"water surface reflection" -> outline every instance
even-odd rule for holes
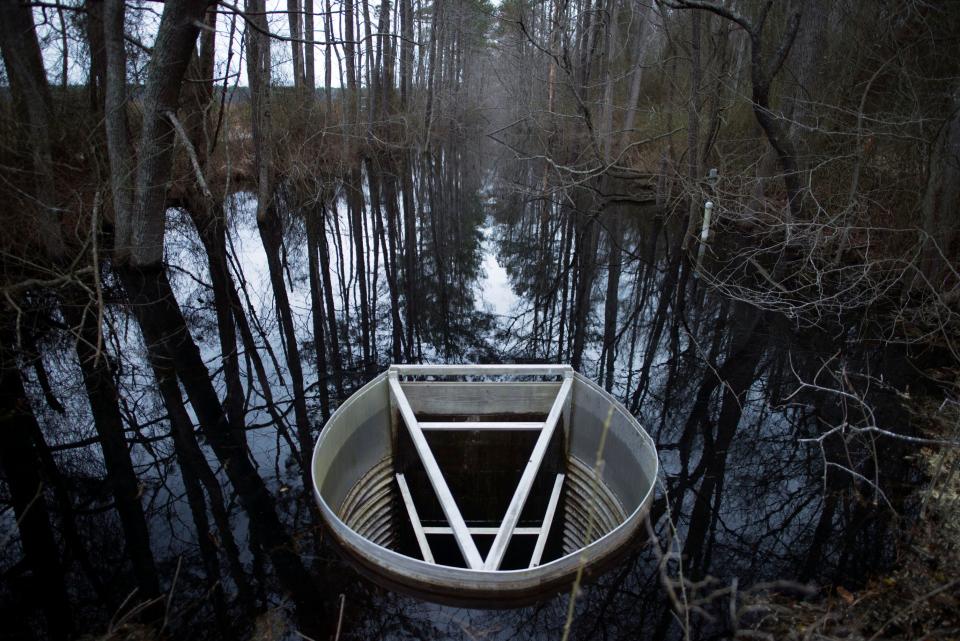
[[[330,368],[307,370],[307,410],[315,433],[323,423],[321,390],[347,396],[398,355],[428,362],[570,362],[613,392],[641,421],[657,442],[664,472],[651,518],[650,535],[611,570],[585,587],[575,602],[571,639],[679,638],[668,589],[680,575],[700,586],[683,593],[703,611],[692,623],[702,637],[725,632],[738,623],[728,615],[730,586],[743,590],[767,581],[852,585],[891,561],[893,535],[890,507],[909,512],[899,498],[917,474],[886,442],[803,442],[845,419],[846,408],[831,394],[792,393],[830,362],[899,382],[906,372],[892,352],[794,327],[788,320],[718,296],[705,288],[680,250],[674,222],[652,207],[607,202],[576,189],[531,197],[527,177],[508,164],[494,171],[473,154],[451,148],[422,156],[404,176],[384,167],[376,185],[408,185],[408,194],[361,188],[362,203],[350,205],[346,194],[333,193],[324,208],[321,251],[329,251],[331,270],[323,289],[338,347],[320,346]],[[476,611],[441,606],[382,590],[359,576],[326,541],[303,481],[294,427],[293,390],[268,270],[250,196],[240,193],[228,202],[231,263],[255,349],[241,352],[246,433],[193,440],[195,417],[190,406],[168,402],[181,391],[164,387],[163,363],[151,362],[123,308],[109,307],[106,327],[136,472],[161,598],[142,618],[164,618],[171,637],[196,639],[265,636],[271,629],[327,635],[338,621],[341,639],[558,639],[565,633],[568,594],[522,609]],[[28,396],[56,463],[47,500],[57,515],[55,531],[64,550],[65,583],[78,629],[104,630],[138,600],[126,540],[107,487],[110,482],[82,394],[79,367],[68,343],[51,332],[43,370],[64,406],[62,413],[45,402],[38,370],[27,370]],[[169,253],[174,289],[223,397],[213,296],[199,242],[185,218],[172,209]],[[12,534],[3,540],[3,613],[11,635],[28,637],[44,628],[44,586],[18,566],[20,541]],[[317,363],[305,228],[293,215],[284,231],[284,270],[299,350],[307,363]],[[378,212],[395,207],[406,222],[405,207],[414,207],[415,239],[383,230]],[[364,337],[355,311],[362,285],[371,292],[372,336]],[[878,391],[872,400],[885,424],[903,424],[907,419]],[[366,272],[358,275],[351,225],[363,226]],[[883,466],[882,497],[871,484],[880,462]],[[416,276],[404,285],[396,276],[412,269]],[[4,514],[5,532],[15,532],[12,516]],[[369,363],[358,346],[369,339]],[[824,461],[839,461],[859,478]],[[415,261],[399,262],[413,247]]]

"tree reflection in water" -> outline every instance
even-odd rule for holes
[[[849,369],[903,377],[896,353],[794,327],[789,320],[715,295],[704,287],[680,250],[677,225],[654,207],[602,199],[585,187],[554,190],[549,198],[525,198],[538,179],[533,167],[495,166],[452,137],[449,144],[407,162],[368,164],[361,173],[363,199],[330,192],[328,201],[299,216],[293,192],[285,198],[284,271],[294,327],[305,369],[310,430],[316,435],[328,410],[392,360],[572,362],[623,400],[657,441],[664,472],[650,520],[651,539],[640,541],[615,567],[584,587],[576,602],[571,639],[680,638],[682,617],[676,617],[666,590],[682,577],[696,634],[708,637],[750,620],[729,615],[733,591],[772,581],[824,584],[856,582],[891,561],[891,514],[870,485],[824,463],[825,456],[871,480],[883,464],[883,490],[900,511],[899,492],[916,474],[887,443],[826,441],[824,449],[802,441],[845,419],[841,405],[812,393],[792,395],[799,379],[810,380],[839,348]],[[153,592],[166,595],[139,618],[165,619],[168,633],[177,638],[242,637],[289,625],[316,639],[331,634],[342,611],[341,639],[418,638],[558,639],[565,633],[567,593],[521,609],[477,611],[435,605],[375,587],[342,561],[323,535],[300,467],[310,454],[298,446],[286,339],[282,337],[266,257],[258,241],[251,197],[237,193],[229,203],[228,257],[238,293],[232,304],[238,326],[246,431],[227,429],[218,404],[203,415],[202,385],[184,380],[171,350],[189,348],[157,326],[173,308],[157,307],[136,326],[122,305],[108,304],[103,369],[79,368],[84,355],[53,317],[28,319],[26,330],[41,356],[14,377],[4,368],[4,464],[8,475],[17,452],[32,469],[12,475],[4,496],[19,510],[5,518],[3,614],[14,636],[47,629],[54,638],[78,630],[100,630]],[[208,367],[219,365],[218,319],[201,242],[187,218],[171,209],[168,250],[173,292]],[[128,477],[94,421],[87,397],[114,403],[123,438],[133,445]],[[517,302],[507,315],[494,315],[484,303],[490,284],[482,270],[485,246],[507,272]],[[361,226],[371,298],[367,327],[353,310],[359,296],[352,234]],[[903,420],[879,392],[872,400],[888,424]],[[327,256],[330,272],[310,274],[310,256]],[[129,506],[139,504],[148,528],[140,532]],[[146,350],[136,328],[157,333],[145,339],[164,350]],[[108,302],[119,298],[118,282],[105,281]],[[42,481],[43,500],[21,517]],[[214,392],[224,398],[224,372],[216,371]],[[31,573],[20,558],[41,559]]]

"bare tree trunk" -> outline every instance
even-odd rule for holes
[[[420,44],[420,51],[417,56],[417,61],[414,78],[411,83],[421,89],[425,87],[424,77],[425,71],[425,61],[427,56],[423,51],[423,44]],[[424,41],[424,28],[422,19],[417,21],[416,36],[417,41],[421,43]],[[413,0],[412,9],[413,15],[419,15],[423,10],[424,0]]]
[[[28,565],[34,574],[43,596],[40,600],[50,638],[64,640],[73,636],[73,619],[66,589],[64,573],[44,496],[44,484],[39,472],[41,468],[31,435],[40,431],[13,357],[6,348],[14,343],[13,336],[4,330],[0,367],[0,467],[3,471],[20,536],[20,543]],[[12,318],[6,317],[3,325]]]
[[[787,33],[780,45],[772,65],[768,65],[763,56],[761,35],[763,26],[762,21],[755,32],[751,33],[751,70],[753,109],[756,119],[765,132],[768,140],[776,152],[784,173],[783,179],[786,188],[790,218],[787,222],[789,236],[789,225],[801,219],[803,207],[802,182],[797,161],[797,155],[792,141],[782,122],[776,117],[771,109],[769,98],[770,87],[774,77],[788,54],[798,30],[800,14],[796,13],[791,18]]]
[[[609,261],[604,321],[603,349],[606,359],[604,368],[605,374],[605,388],[608,392],[612,390],[614,376],[617,336],[617,321],[619,309],[619,291],[622,266],[622,241],[620,213],[615,211],[608,213]]]
[[[782,67],[793,45],[799,28],[801,15],[799,9],[791,13],[788,19],[785,33],[771,58],[765,57],[763,33],[769,13],[774,4],[773,0],[766,0],[761,7],[758,17],[751,21],[727,6],[700,0],[677,0],[677,4],[684,8],[709,11],[741,26],[748,33],[750,44],[750,64],[752,100],[754,115],[776,153],[784,174],[783,178],[787,194],[788,207],[787,234],[793,221],[801,219],[803,207],[803,185],[794,144],[781,120],[773,111],[770,104],[770,91],[773,80]]]
[[[404,256],[405,268],[406,340],[406,357],[408,362],[414,362],[414,337],[417,325],[417,314],[416,309],[419,302],[416,295],[417,263],[417,215],[413,192],[412,164],[410,160],[411,151],[403,151],[400,171],[401,175],[401,186],[403,209],[404,240],[405,244]]]
[[[442,50],[438,43],[439,31],[442,27],[440,23],[443,7],[443,0],[434,0],[430,26],[429,45],[429,58],[426,70],[426,97],[424,121],[424,135],[423,144],[428,146],[433,116],[433,105],[435,92],[437,60],[438,56],[442,55]]]
[[[46,442],[42,430],[37,422],[27,420],[28,427],[33,430],[32,439],[42,470],[42,478],[52,485],[55,500],[59,511],[60,525],[65,545],[65,556],[75,556],[96,596],[110,608],[119,605],[111,598],[91,561],[90,556],[81,538],[76,517],[76,511],[69,494],[69,480],[61,473],[50,447]]]
[[[102,2],[91,3],[87,5],[86,35],[89,54],[88,81],[88,96],[90,112],[102,118],[104,114],[104,97],[107,71],[106,46],[104,38],[104,10]]]
[[[272,130],[271,80],[270,75],[272,69],[268,29],[263,0],[247,0],[247,10],[257,28],[246,35],[247,53],[247,73],[250,85],[251,99],[252,129],[254,145],[254,160],[258,186],[257,197],[257,215],[258,224],[269,216],[268,210],[272,210],[274,171],[273,165]]]
[[[34,221],[28,221],[37,227],[37,233],[31,236],[40,240],[48,256],[52,258],[62,257],[64,249],[55,194],[53,156],[50,137],[52,126],[52,101],[32,16],[32,10],[28,5],[12,2],[0,3],[0,49],[18,116],[27,129],[18,136],[18,143],[28,145],[32,166],[33,192],[39,209]]]
[[[560,319],[560,324],[558,338],[558,360],[563,361],[567,346],[564,334],[568,327],[572,325],[568,320],[567,313],[570,289],[571,252],[575,227],[574,222],[574,212],[568,209],[565,216],[564,225],[564,230],[561,245],[561,255],[560,260],[562,277]]]
[[[367,123],[368,137],[372,131],[376,109],[376,101],[379,90],[377,86],[377,71],[374,64],[374,59],[373,44],[374,40],[372,32],[373,23],[370,17],[369,4],[369,0],[360,0],[364,26],[365,36],[364,41],[366,56],[367,100]]]
[[[316,99],[315,91],[316,87],[315,66],[315,49],[314,0],[303,0],[304,16],[304,37],[305,41],[304,50],[304,68],[306,87],[308,90],[311,103]]]
[[[143,114],[136,165],[135,196],[132,209],[128,213],[117,211],[118,227],[129,226],[130,247],[128,252],[122,245],[116,248],[120,261],[128,260],[133,266],[150,266],[159,264],[163,257],[166,196],[171,173],[176,133],[170,117],[178,108],[184,74],[191,60],[199,31],[207,9],[206,3],[199,0],[173,0],[165,4],[150,62],[141,100]],[[122,61],[112,61],[111,66],[112,82],[125,82],[125,75],[120,77]],[[123,124],[111,122],[120,114],[112,114],[108,105],[108,127],[119,128]],[[120,143],[112,153],[127,155],[127,162],[132,163],[128,151]],[[109,21],[105,26],[106,33],[111,31]],[[114,38],[108,36],[108,44]],[[111,175],[115,171],[111,163]]]
[[[713,90],[710,94],[709,99],[706,124],[702,131],[705,135],[701,136],[700,169],[702,175],[720,131],[721,121],[721,105],[725,95],[728,82],[729,58],[728,54],[731,34],[730,25],[722,22],[713,38],[718,41],[717,50],[714,56],[714,69]]]
[[[166,364],[183,385],[206,438],[240,496],[241,503],[249,516],[251,528],[271,553],[278,578],[291,593],[300,619],[315,637],[325,627],[322,623],[323,602],[294,549],[277,516],[274,501],[247,456],[241,426],[231,426],[224,413],[206,367],[169,284],[162,262],[167,186],[170,178],[175,131],[169,117],[178,107],[184,75],[196,45],[199,28],[207,9],[207,3],[194,0],[170,0],[165,5],[148,67],[142,102],[143,120],[134,204],[132,211],[116,211],[118,224],[130,226],[130,251],[121,250],[114,267],[121,281],[153,362]],[[263,59],[256,55],[248,58],[248,63],[261,64]],[[124,84],[126,77],[122,75],[113,82]]]
[[[598,141],[603,163],[608,164],[613,161],[614,143],[613,127],[615,106],[613,63],[614,51],[618,39],[617,4],[617,0],[608,0],[605,8],[604,29],[604,47],[601,67],[604,84],[603,100],[601,106],[600,140]],[[603,188],[602,193],[607,191]]]
[[[290,41],[292,57],[293,74],[294,88],[301,91],[306,85],[304,66],[304,52],[302,40],[303,40],[300,0],[287,0],[287,6],[288,22],[291,40]],[[248,32],[247,37],[252,36]]]
[[[392,358],[395,363],[401,362],[403,355],[403,325],[401,319],[399,297],[399,284],[397,254],[399,213],[398,209],[396,179],[395,175],[389,173],[384,176],[383,183],[385,195],[388,243],[384,248],[385,259],[391,305],[392,333]]]
[[[206,252],[214,299],[226,393],[224,404],[231,424],[241,425],[245,422],[243,387],[240,377],[239,359],[231,291],[235,289],[227,258],[226,225],[224,208],[206,188],[195,182],[185,193],[185,208],[191,218]],[[205,29],[201,35],[200,54],[188,70],[190,80],[184,93],[184,119],[186,131],[202,172],[206,172],[210,150],[216,142],[210,138],[213,129],[212,110],[214,95],[213,81],[216,25],[217,12],[212,10],[206,13]]]
[[[578,280],[575,288],[574,309],[574,321],[571,330],[573,341],[571,356],[571,366],[579,372],[582,368],[582,359],[589,327],[589,316],[596,266],[596,257],[599,239],[599,225],[593,217],[593,212],[581,211],[576,214],[587,217],[581,227],[577,241],[577,276]],[[589,200],[589,196],[583,199]]]
[[[157,354],[148,354],[160,395],[170,418],[171,432],[178,463],[185,478],[189,476],[200,482],[209,498],[209,507],[219,533],[219,545],[226,553],[231,575],[237,588],[240,607],[253,607],[253,598],[226,509],[220,481],[211,469],[204,453],[197,442],[192,422],[185,406],[175,374],[168,363],[153,360]],[[208,529],[198,533],[200,537],[210,539]]]
[[[188,505],[194,521],[198,545],[213,603],[213,607],[221,635],[228,636],[230,629],[216,546],[213,544],[205,499],[199,478],[190,464],[190,457],[188,441],[193,438],[191,421],[176,388],[175,379],[160,376],[155,373],[155,377],[162,387],[161,394],[164,398],[171,426],[171,434],[180,469]],[[173,390],[180,402],[175,404],[167,400]]]
[[[344,400],[343,375],[343,366],[339,343],[336,313],[333,296],[333,286],[330,274],[330,257],[325,223],[326,211],[325,206],[322,212],[321,225],[319,232],[320,270],[323,282],[323,289],[326,305],[326,313],[329,331],[329,339],[330,353],[334,374],[334,382],[338,400]],[[333,215],[337,215],[334,210]]]
[[[643,75],[643,61],[646,51],[647,38],[645,37],[650,5],[637,2],[637,7],[634,11],[634,17],[637,22],[634,41],[632,47],[635,55],[632,63],[630,88],[623,128],[623,138],[621,144],[622,150],[627,147],[634,126]]]
[[[413,22],[411,0],[398,0],[399,4],[401,28],[400,61],[400,79],[401,109],[405,111],[409,103],[413,70]]]
[[[581,97],[585,102],[590,78],[590,69],[594,45],[594,34],[595,28],[594,24],[595,12],[593,0],[586,0],[585,8],[581,16],[580,28],[577,39],[577,45],[578,65],[576,70],[579,83],[575,90],[581,93]],[[596,0],[597,4],[602,0]]]
[[[251,103],[253,119],[253,138],[258,178],[257,224],[267,260],[283,343],[286,347],[286,359],[293,389],[293,402],[299,450],[303,458],[311,451],[313,443],[312,431],[306,406],[305,390],[299,346],[283,275],[281,260],[283,237],[282,223],[274,192],[274,170],[272,160],[272,131],[270,73],[271,67],[267,27],[262,0],[248,0],[248,12],[259,14],[252,17],[259,23],[260,31],[247,34],[248,54],[247,70],[251,89]],[[305,492],[311,485],[309,465],[301,465]]]
[[[357,110],[357,88],[358,81],[356,69],[355,39],[354,26],[354,0],[344,0],[343,9],[343,20],[346,79],[347,90],[346,94],[347,106],[344,121],[348,123],[353,123],[349,130],[356,132],[359,121]]]
[[[332,64],[333,48],[332,44],[334,37],[332,22],[332,9],[330,0],[325,0],[325,14],[324,19],[325,39],[326,43],[324,61],[324,89],[325,105],[326,125],[330,126],[333,113],[332,98]]]
[[[657,350],[659,346],[673,292],[677,283],[681,261],[681,253],[677,250],[670,262],[668,269],[661,286],[661,293],[644,353],[644,359],[638,383],[631,399],[630,410],[634,415],[638,412],[646,394],[650,371]]]
[[[700,121],[699,110],[701,75],[701,17],[699,12],[694,11],[690,14],[691,26],[691,34],[690,47],[691,55],[690,88],[687,107],[688,116],[687,133],[688,179],[690,183],[687,224],[681,248],[686,251],[691,240],[696,232],[699,220],[700,201],[696,188],[701,174],[700,157]]]
[[[960,210],[960,88],[956,88],[951,100],[952,112],[945,121],[931,147],[927,183],[922,202],[922,213],[923,229],[930,237],[922,261],[922,269],[933,284],[939,284],[947,271],[946,261],[954,261],[960,252],[960,222],[956,213]],[[935,248],[930,241],[937,243]]]
[[[107,355],[97,348],[104,344],[96,313],[86,318],[84,311],[88,298],[80,292],[74,292],[72,298],[60,307],[65,319],[76,334],[76,351],[95,426],[100,442],[107,474],[107,483],[113,497],[124,533],[127,549],[139,587],[138,598],[148,600],[160,594],[159,582],[150,544],[149,530],[140,499],[140,486],[125,439],[123,421],[118,400],[118,394],[108,362]]]
[[[286,360],[293,390],[293,401],[298,440],[298,447],[302,457],[307,457],[313,446],[313,438],[311,426],[306,406],[305,389],[299,346],[283,275],[283,269],[280,259],[282,240],[282,230],[279,214],[274,207],[270,207],[264,218],[258,218],[258,226],[267,259],[268,267],[283,343],[286,348]],[[301,470],[304,477],[305,489],[311,486],[309,465],[302,465]]]
[[[127,268],[120,270],[120,275],[154,363],[170,363],[168,376],[176,374],[186,391],[203,433],[236,490],[258,539],[270,554],[279,582],[290,592],[305,633],[313,636],[330,624],[324,617],[325,601],[295,551],[295,545],[279,520],[273,498],[248,458],[240,430],[229,427],[198,349],[193,339],[163,269],[158,266],[153,268]]]
[[[307,234],[309,283],[311,298],[311,313],[314,336],[314,347],[322,416],[325,423],[330,415],[329,384],[329,373],[326,355],[326,342],[324,338],[324,309],[321,288],[321,279],[317,262],[319,254],[319,234],[323,232],[323,213],[322,208],[315,208],[307,213],[306,228]]]
[[[380,11],[380,23],[378,29],[380,33],[380,54],[382,58],[382,65],[380,77],[380,88],[382,93],[381,106],[381,116],[384,121],[390,116],[394,107],[394,79],[396,56],[396,50],[393,37],[388,35],[391,31],[391,23],[390,19],[391,11],[390,0],[382,0]]]
[[[352,168],[350,172],[349,179],[346,189],[347,203],[351,218],[352,236],[355,253],[354,260],[359,291],[359,303],[361,318],[361,351],[362,359],[361,368],[365,371],[372,367],[371,354],[371,336],[369,306],[365,255],[366,251],[363,232],[363,218],[361,174],[359,168]]]

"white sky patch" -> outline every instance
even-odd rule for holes
[[[86,49],[86,33],[79,28],[78,16],[84,11],[82,0],[65,0],[61,10],[48,6],[33,8],[34,19],[49,83],[60,84],[63,65],[63,27],[67,28],[67,80],[69,84],[80,85],[88,83],[89,67],[89,54]],[[215,85],[223,86],[225,78],[227,87],[248,86],[243,35],[248,28],[244,17],[233,10],[244,8],[242,0],[228,6],[221,5],[217,21]],[[137,49],[136,42],[145,47],[153,46],[163,10],[163,6],[144,2],[133,2],[128,5],[126,20],[131,40],[128,45],[132,51]],[[331,88],[341,87],[341,61],[345,54],[342,0],[330,0],[332,36],[331,61]],[[315,84],[318,89],[324,88],[324,68],[327,51],[326,6],[324,1],[319,0],[314,2],[314,24]],[[290,42],[275,38],[271,43],[272,80],[276,86],[293,85],[292,56]],[[268,28],[272,36],[289,39],[290,33],[286,3],[281,0],[266,0]],[[353,35],[358,53],[363,52],[357,68],[358,77],[363,81],[366,71],[365,37],[367,29],[359,3],[355,8],[360,32]],[[141,82],[145,70],[128,55],[128,82]],[[370,7],[371,33],[378,34],[380,3],[372,2]],[[415,37],[424,29],[428,16],[414,16]],[[398,34],[396,9],[392,2],[390,33]],[[380,39],[373,35],[374,58],[379,50]],[[414,47],[414,67],[422,53],[421,47]],[[304,40],[310,39],[310,34],[304,34]],[[141,55],[140,65],[147,60]],[[398,64],[395,73],[400,74]]]

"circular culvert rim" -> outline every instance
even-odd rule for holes
[[[650,448],[654,465],[648,488],[636,508],[626,516],[624,521],[586,546],[533,568],[498,570],[482,570],[434,564],[401,553],[375,543],[359,534],[347,525],[321,494],[315,475],[318,455],[337,422],[338,416],[343,414],[355,403],[361,402],[365,394],[386,380],[388,370],[374,378],[354,393],[330,417],[316,443],[311,460],[311,473],[314,495],[324,521],[340,548],[361,565],[369,578],[390,588],[432,600],[482,606],[488,604],[508,604],[550,593],[571,582],[582,565],[587,576],[592,576],[598,569],[605,569],[605,561],[616,559],[630,544],[653,500],[659,468],[659,462],[654,441],[622,404],[591,380],[578,373],[573,373],[576,382],[607,398]]]

